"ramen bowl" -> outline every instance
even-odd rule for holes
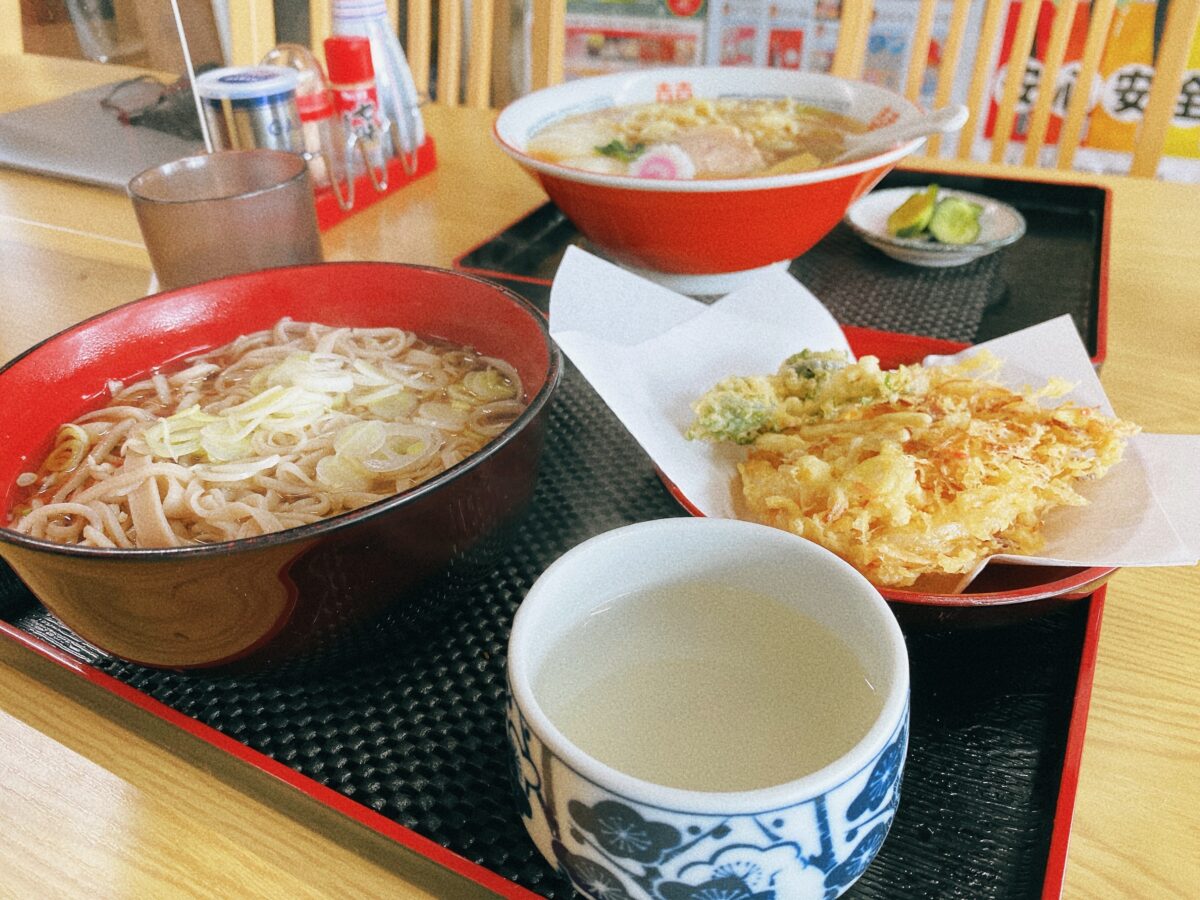
[[[283,317],[338,326],[400,327],[424,337],[442,338],[509,361],[521,377],[528,405],[518,418],[482,449],[407,492],[313,523],[252,538],[158,549],[95,548],[57,544],[0,526],[0,554],[48,610],[81,637],[110,654],[149,666],[178,669],[221,667],[257,668],[323,654],[357,624],[386,612],[402,631],[438,615],[423,588],[462,561],[483,553],[517,517],[531,494],[540,451],[546,402],[559,378],[561,362],[540,313],[523,299],[488,281],[438,269],[382,263],[331,263],[251,272],[166,292],[121,306],[57,334],[0,368],[0,507],[6,524],[20,474],[37,466],[61,424],[105,403],[108,380],[132,381],[160,367],[271,326]]]
[[[536,178],[549,196],[599,252],[679,291],[704,292],[704,281],[727,288],[741,280],[736,276],[792,259],[808,250],[837,225],[852,202],[872,188],[898,161],[920,147],[924,139],[912,140],[869,158],[792,174],[704,180],[667,180],[604,174],[543,161],[525,152],[530,138],[550,123],[571,116],[611,107],[666,99],[740,97],[790,97],[809,105],[853,117],[871,128],[921,117],[922,110],[901,96],[881,87],[820,74],[787,70],[728,67],[683,67],[614,74],[568,82],[528,94],[503,109],[493,130],[500,147]]]
[[[813,543],[761,525],[733,520],[676,518],[630,525],[592,538],[563,555],[534,583],[517,612],[508,647],[508,733],[515,802],[528,833],[542,855],[586,897],[614,896],[653,900],[701,897],[786,897],[792,900],[837,897],[860,877],[881,848],[895,813],[907,743],[909,679],[907,655],[898,625],[877,591],[851,567]],[[797,710],[789,701],[772,707],[755,726],[719,716],[698,736],[690,731],[693,718],[708,719],[721,694],[734,683],[753,687],[755,670],[798,664],[790,629],[768,631],[789,635],[783,642],[735,639],[737,628],[693,676],[676,682],[670,696],[687,698],[688,709],[641,689],[642,684],[617,678],[623,647],[607,653],[604,634],[644,639],[658,647],[658,654],[639,654],[637,666],[659,657],[688,658],[712,618],[704,602],[651,625],[633,615],[629,597],[669,590],[691,582],[713,592],[746,591],[807,618],[795,636],[812,635],[805,651],[820,659],[805,689],[816,712],[849,719],[851,710],[837,686],[853,667],[873,685],[878,705],[857,720],[840,749],[825,748],[825,761],[812,768],[782,752],[767,755],[790,776],[769,778],[760,771],[761,747]],[[682,759],[707,757],[719,761],[687,782],[675,780],[674,764]],[[603,721],[608,728],[583,740],[567,733],[568,710],[579,721]],[[619,767],[609,762],[631,746],[643,755],[637,765],[654,767],[662,775],[648,780],[624,758]],[[598,654],[561,654],[581,634],[600,648]],[[820,732],[815,713],[791,725]],[[823,657],[832,642],[846,648],[845,657]],[[591,631],[607,617],[609,630]],[[726,663],[742,668],[731,678]]]

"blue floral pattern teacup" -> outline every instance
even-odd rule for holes
[[[595,538],[570,551],[538,580],[519,611],[509,646],[509,696],[507,725],[515,806],[540,853],[586,897],[598,900],[832,900],[859,878],[882,846],[897,807],[908,736],[908,664],[901,633],[883,599],[855,570],[823,549],[785,532],[733,520],[675,519],[629,526]],[[648,783],[610,768],[573,745],[543,713],[532,688],[532,677],[548,643],[597,602],[698,568],[748,580],[756,590],[771,590],[777,598],[798,597],[810,615],[828,607],[821,620],[852,646],[884,700],[879,716],[853,749],[826,767],[787,783],[743,792],[692,791]],[[665,741],[663,753],[688,752]],[[764,574],[763,559],[774,563]]]

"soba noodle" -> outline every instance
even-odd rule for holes
[[[62,426],[43,465],[18,477],[18,498],[11,516],[15,530],[54,542],[97,547],[166,547],[224,541],[283,530],[355,509],[418,485],[475,452],[512,423],[526,406],[519,376],[510,364],[449,343],[422,339],[399,328],[339,328],[284,319],[268,330],[241,336],[228,345],[194,357],[175,373],[158,372],[130,386],[111,383],[111,403]]]

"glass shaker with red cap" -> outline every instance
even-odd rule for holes
[[[351,161],[351,171],[356,175],[365,169],[376,191],[387,190],[386,139],[387,125],[380,107],[369,40],[365,37],[337,35],[325,39],[326,62],[334,108],[340,116],[346,142],[347,156]]]
[[[397,35],[396,28],[388,11],[390,4],[384,0],[332,0],[332,34],[366,37],[371,43],[376,83],[387,133],[383,142],[387,156],[399,158],[406,172],[412,174],[416,171],[418,150],[425,143],[425,130],[419,107],[420,101],[410,67]]]

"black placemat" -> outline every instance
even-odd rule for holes
[[[0,570],[0,617],[177,710],[537,893],[556,899],[572,896],[571,887],[544,863],[527,837],[510,796],[504,723],[504,653],[512,614],[534,578],[561,553],[593,534],[640,520],[682,514],[642,452],[572,366],[551,405],[547,444],[533,504],[487,569],[451,572],[428,587],[424,600],[444,613],[418,637],[386,618],[341,640],[322,665],[257,677],[174,674],[120,662],[83,643],[40,607],[7,569]],[[1027,623],[963,632],[909,632],[912,667],[912,732],[902,797],[892,835],[850,896],[862,898],[1011,898],[1041,896],[1089,604],[1084,600]]]
[[[1065,314],[1071,315],[1092,357],[1101,354],[1100,325],[1103,312],[1103,246],[1107,192],[1099,187],[953,175],[893,171],[880,183],[880,188],[923,185],[931,182],[992,197],[1015,206],[1027,220],[1026,236],[995,254],[958,267],[937,269],[913,266],[893,260],[861,241],[843,224],[789,266],[790,272],[816,295],[840,323],[970,343],[982,341]],[[547,203],[459,259],[459,268],[550,283],[567,246],[588,244],[557,208]]]

